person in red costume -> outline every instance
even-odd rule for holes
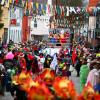
[[[75,47],[72,54],[72,59],[73,65],[75,65],[77,56],[77,52]]]
[[[25,70],[26,68],[26,61],[24,57],[24,54],[22,53],[19,54],[19,59],[20,67]]]

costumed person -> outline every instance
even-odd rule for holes
[[[5,69],[3,65],[1,63],[0,65],[0,94],[3,95],[4,95],[6,83],[5,85]]]
[[[76,47],[74,47],[72,54],[72,62],[74,66],[76,62],[77,54]]]
[[[26,70],[26,61],[24,57],[24,54],[22,53],[20,53],[18,57],[19,62],[20,66],[21,69]]]
[[[39,56],[40,60],[39,58],[39,63],[38,61],[40,71],[42,71],[44,67],[44,63],[45,59],[43,55],[43,54],[42,52]]]
[[[66,37],[65,39],[64,34],[61,34],[60,36],[60,40],[61,46],[64,46],[66,42]]]
[[[15,43],[11,40],[9,40],[8,48],[12,48],[10,47]]]
[[[56,45],[57,41],[55,37],[55,35],[54,33],[51,39],[51,41],[52,45],[50,46],[54,46],[55,43]]]
[[[80,94],[76,100],[100,100],[100,95],[97,93],[95,91],[93,87],[89,82],[88,85],[84,87],[84,89],[82,91],[81,96]]]
[[[82,62],[82,65],[80,69],[80,91],[81,93],[86,83],[88,74],[89,73],[89,69],[87,65],[87,60],[84,58]]]
[[[13,50],[10,49],[12,48],[8,48],[8,52],[5,56],[5,57],[3,65],[5,66],[5,71],[6,71],[5,75],[5,79],[6,83],[5,81],[6,87],[6,91],[8,91],[9,92],[11,88],[11,78],[15,73],[14,69],[13,66],[14,68],[14,63],[13,58],[14,60],[14,54]]]
[[[37,58],[38,62],[38,64],[40,72],[42,71],[44,67],[44,63],[45,59],[43,53],[40,53],[39,56],[34,56]]]
[[[56,38],[57,42],[56,46],[61,46],[60,41],[60,37],[59,32],[57,35],[56,33]]]
[[[27,100],[27,94],[25,90],[24,89],[24,84],[27,84],[26,81],[28,77],[26,73],[27,72],[22,70],[21,73],[20,73],[13,77],[12,83],[12,87],[10,91],[11,95],[14,99],[15,100]]]
[[[80,70],[81,64],[81,62],[79,58],[77,56],[76,60],[77,58],[75,65],[74,66],[77,72],[77,77],[79,77]]]
[[[28,73],[29,71],[31,75],[32,72],[32,63],[34,59],[33,55],[29,53],[27,54],[25,54],[26,66]]]
[[[89,83],[93,84],[91,85],[94,86],[97,84],[98,79],[97,79],[99,75],[98,71],[100,71],[100,64],[97,60],[96,63],[97,64],[95,64],[93,69],[89,72],[87,79],[86,85]]]
[[[98,79],[96,85],[94,86],[94,90],[100,94],[100,70],[98,73]]]
[[[67,70],[66,69],[66,68],[65,64],[61,58],[60,58],[58,62],[58,66],[59,64],[58,68],[59,66],[58,71],[59,69],[58,74],[61,75],[62,75],[62,70]],[[64,72],[65,71],[63,71],[63,72]]]
[[[0,36],[0,51],[2,48],[2,41]]]
[[[4,53],[2,51],[0,54],[0,64],[3,64],[4,60]]]
[[[39,72],[39,70],[38,61],[36,57],[34,57],[32,64],[32,73],[34,74]]]
[[[52,61],[52,57],[49,55],[48,54],[45,58],[44,64],[44,68],[50,68],[50,65]]]
[[[71,72],[69,70],[69,64],[65,63],[65,64],[62,70],[62,76],[66,76],[67,77],[71,76]]]
[[[39,53],[37,44],[36,43],[33,47],[34,53],[35,55],[39,55],[37,54]]]
[[[92,57],[89,55],[87,58],[87,64],[89,68],[90,68]]]

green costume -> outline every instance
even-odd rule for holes
[[[82,91],[86,83],[88,74],[89,73],[89,69],[87,65],[82,65],[80,71],[80,93]]]

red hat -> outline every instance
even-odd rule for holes
[[[33,60],[34,57],[30,54],[28,54],[28,58],[29,60]]]
[[[29,52],[29,49],[28,48],[24,48],[25,51]]]
[[[24,57],[24,54],[21,52],[19,55],[19,57]]]

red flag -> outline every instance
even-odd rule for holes
[[[27,41],[28,37],[28,16],[23,16],[22,23],[22,41],[25,42]]]
[[[73,64],[75,64],[77,55],[76,49],[75,48],[72,54],[72,60]]]
[[[18,0],[16,0],[16,4],[18,4]]]

